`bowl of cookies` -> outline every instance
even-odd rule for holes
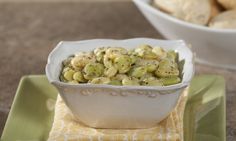
[[[222,67],[232,69],[236,69],[235,55],[236,49],[235,45],[236,41],[236,0],[169,0],[133,0],[135,4],[138,8],[152,25],[157,30],[167,39],[183,39],[187,42],[192,45],[193,50],[196,54],[196,61],[202,63],[210,65]]]

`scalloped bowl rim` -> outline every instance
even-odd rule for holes
[[[132,90],[161,90],[159,91],[166,90],[175,90],[184,88],[188,86],[195,72],[194,65],[193,60],[194,62],[194,59],[192,51],[187,47],[186,43],[182,40],[161,40],[149,38],[132,38],[130,39],[121,40],[113,39],[95,39],[76,41],[63,41],[59,42],[53,50],[49,54],[45,70],[46,71],[46,75],[50,83],[57,85],[57,86],[66,87],[77,88],[75,87],[92,88],[108,88],[113,89]],[[176,85],[164,86],[118,86],[112,85],[96,84],[92,84],[88,83],[84,84],[74,84],[62,82],[58,80],[52,78],[52,77],[49,70],[49,66],[52,65],[52,58],[57,54],[57,50],[62,47],[62,44],[71,43],[80,44],[84,44],[94,42],[104,42],[108,41],[117,42],[131,42],[136,40],[143,40],[167,42],[173,42],[183,44],[183,45],[190,55],[189,62],[190,67],[192,71],[191,75],[184,81],[182,79],[181,83],[175,84]],[[186,61],[185,64],[183,65],[186,65]],[[60,71],[62,70],[57,70]]]

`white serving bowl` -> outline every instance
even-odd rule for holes
[[[174,41],[160,40],[144,38],[134,38],[136,39],[121,40],[99,39],[90,40],[74,42],[70,42],[64,41],[59,43],[49,55],[46,67],[46,74],[49,81],[58,89],[61,96],[74,115],[80,121],[89,126],[99,128],[147,128],[155,126],[155,125],[166,117],[176,105],[180,95],[184,88],[188,86],[194,74],[193,55],[191,51],[182,40]],[[180,60],[184,59],[185,61],[183,72],[183,79],[181,83],[169,86],[115,86],[109,85],[87,84],[72,84],[60,82],[59,77],[62,66],[62,61],[74,53],[81,51],[91,51],[96,48],[105,46],[122,47],[129,49],[134,48],[141,44],[148,44],[155,47],[157,45],[162,47],[166,50],[176,50],[179,54]]]
[[[168,39],[174,40],[178,39],[182,39],[191,44],[192,44],[193,50],[197,54],[196,59],[198,62],[216,66],[224,67],[225,68],[236,69],[236,30],[230,29],[214,29],[204,26],[193,24],[180,20],[165,13],[150,5],[151,0],[133,0],[136,5],[139,9],[144,15],[147,19],[154,27],[157,30],[162,34]]]

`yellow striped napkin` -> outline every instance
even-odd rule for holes
[[[185,104],[187,100],[188,89],[185,89],[181,96],[175,109],[171,112],[169,116],[152,128],[146,129],[125,130],[119,129],[97,129],[91,128],[78,122],[74,119],[72,114],[66,106],[59,95],[55,107],[55,115],[53,124],[49,136],[48,141],[183,141],[183,116],[184,112]]]

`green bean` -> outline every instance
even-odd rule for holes
[[[84,67],[85,67],[85,65],[91,62],[96,62],[96,60],[95,56],[89,54],[87,55],[82,54],[84,55],[82,56],[83,55],[77,56],[76,56],[71,60],[71,64],[73,68],[80,70]]]
[[[158,68],[155,72],[156,76],[161,77],[166,77],[179,76],[179,72],[178,67],[176,63],[171,61],[172,60],[164,59],[166,60],[162,60],[160,63]]]
[[[155,78],[156,79],[155,75],[152,73],[147,72],[145,75],[141,76],[142,77],[138,79],[141,81],[143,81],[145,79],[150,79],[148,78],[152,79]]]
[[[73,76],[75,72],[75,71],[71,69],[69,70],[63,73],[65,74],[63,75],[66,80],[68,81],[72,81],[73,80]]]
[[[111,82],[110,78],[104,77],[98,77],[93,79],[92,78],[91,83],[96,84],[109,84]]]
[[[130,56],[131,60],[131,64],[135,64],[139,59],[139,57],[137,55],[133,54],[131,55]]]
[[[135,53],[139,56],[146,59],[156,59],[157,58],[156,54],[152,52],[152,47],[148,45],[141,45],[141,46],[136,49],[135,48]]]
[[[142,67],[138,67],[131,69],[130,74],[130,76],[138,78],[140,78],[146,74],[147,72],[147,68],[140,66]]]
[[[124,78],[128,78],[129,77],[125,74],[118,74],[116,75],[111,79],[116,80],[122,81]]]
[[[135,50],[133,49],[129,49],[131,50],[128,50],[127,54],[129,55],[133,55],[135,52]]]
[[[82,72],[78,71],[73,74],[73,79],[79,82],[86,82],[86,81],[83,76]]]
[[[178,77],[176,76],[172,77],[166,78],[162,78],[161,80],[164,85],[164,86],[173,85],[178,83],[182,80]]]
[[[114,67],[113,66],[109,68],[105,68],[104,75],[108,77],[112,77],[115,76],[118,70]]]
[[[98,63],[88,63],[84,68],[83,70],[85,74],[85,76],[84,74],[85,79],[89,79],[89,80],[94,78],[99,77],[104,73],[104,66],[102,64]]]
[[[157,46],[158,47],[154,47],[152,50],[152,52],[156,54],[156,55],[159,60],[164,59],[167,55],[166,51],[162,48]]]
[[[95,57],[96,55],[96,59],[98,62],[102,62],[106,51],[108,48],[106,47],[102,47],[100,48],[96,48],[94,51]]]
[[[63,68],[62,72],[63,74],[67,71],[71,70],[71,68],[67,66]]]
[[[108,48],[109,47],[102,47],[94,49],[94,51],[93,51],[95,55],[98,53],[104,52],[102,53],[106,54],[105,53]]]
[[[112,48],[108,48],[106,51],[106,56],[107,54],[108,58],[114,59],[119,56],[121,55],[125,55],[129,53],[128,52],[126,49],[119,47],[110,47]]]
[[[178,53],[177,53],[173,50],[171,50],[167,52],[167,58],[168,58],[174,62],[178,60]]]
[[[103,62],[104,66],[108,68],[113,67],[113,63],[111,58],[110,58],[106,55],[104,55]]]
[[[112,80],[108,83],[111,85],[122,85],[121,81],[117,80]]]
[[[152,72],[156,70],[159,64],[159,61],[151,59],[152,60],[148,59],[140,59],[136,61],[138,62],[134,63],[138,66],[145,66],[147,68],[147,72]]]
[[[138,79],[132,78],[124,78],[122,81],[122,85],[140,85]]]
[[[119,73],[125,73],[129,71],[131,67],[131,62],[132,64],[130,57],[126,55],[123,55],[116,57],[114,61],[114,65],[116,69],[117,69]]]
[[[147,78],[143,80],[142,80],[141,84],[143,85],[150,86],[163,86],[163,85],[162,81],[159,80],[154,77],[149,77],[151,78]]]

